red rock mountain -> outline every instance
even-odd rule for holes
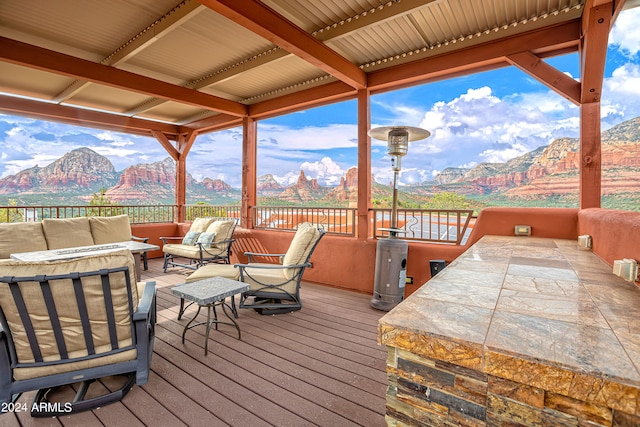
[[[257,192],[264,196],[280,194],[282,192],[283,188],[275,179],[272,174],[267,174],[257,178]]]
[[[204,178],[201,184],[203,187],[210,191],[217,192],[230,192],[233,190],[231,186],[220,179],[216,179]]]
[[[52,163],[45,167],[36,166],[22,171],[14,175],[6,177],[0,180],[0,194],[14,194],[18,193],[31,194],[64,193],[83,191],[97,191],[101,188],[108,188],[116,182],[118,176],[112,163],[105,157],[88,148],[79,148],[71,151]]]
[[[175,162],[169,158],[159,162],[134,165],[118,174],[109,160],[88,148],[82,148],[71,151],[44,168],[36,166],[0,180],[0,195],[15,197],[34,195],[40,200],[58,199],[67,204],[75,197],[85,202],[103,188],[107,189],[106,194],[112,200],[130,204],[172,204],[175,193]],[[504,163],[483,163],[472,169],[447,168],[431,181],[416,186],[404,187],[401,191],[417,196],[429,196],[437,192],[448,191],[469,195],[484,195],[488,197],[543,199],[556,195],[574,195],[578,192],[579,140],[570,138],[561,138],[546,146]],[[640,117],[620,124],[602,133],[602,190],[604,195],[619,195],[630,203],[637,203],[640,184]],[[293,204],[340,205],[353,205],[357,200],[358,179],[357,168],[349,168],[337,187],[324,187],[301,171],[296,183],[285,188],[270,174],[257,179],[258,197],[277,199]],[[218,179],[205,178],[200,183],[187,173],[187,197],[190,203],[199,202],[224,204],[237,203],[241,192]],[[372,176],[372,197],[385,199],[390,193],[390,187],[375,183]]]
[[[454,170],[446,169],[432,181],[421,185],[427,192],[450,191],[468,195],[477,194],[500,193],[510,197],[530,197],[541,198],[551,195],[568,195],[577,193],[580,157],[579,150],[579,140],[574,138],[560,138],[548,146],[540,148],[505,163],[493,164],[483,163],[469,170],[459,168]],[[602,133],[602,191],[603,195],[637,192],[640,187],[640,117],[622,123]]]
[[[284,189],[284,190],[281,194],[280,198],[291,202],[307,202],[321,198],[327,193],[327,187],[320,187],[316,179],[307,179],[303,170],[302,169],[296,183]]]

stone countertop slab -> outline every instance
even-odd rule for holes
[[[640,307],[640,288],[613,275],[610,267],[594,254],[578,248],[577,241],[515,236],[485,236],[432,279],[379,320],[379,342],[424,356],[476,369],[482,372],[530,384],[581,398],[579,389],[600,389],[603,395],[616,396],[617,402],[600,402],[611,407],[619,406],[629,413],[640,413]]]

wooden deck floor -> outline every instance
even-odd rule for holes
[[[387,380],[385,369],[386,350],[376,344],[377,321],[384,313],[369,307],[369,296],[312,284],[304,284],[302,289],[303,309],[297,312],[272,316],[262,316],[251,310],[240,310],[238,319],[242,332],[242,341],[238,340],[235,328],[222,325],[219,331],[211,331],[208,356],[204,356],[204,325],[188,332],[185,344],[181,343],[182,329],[196,311],[191,307],[182,320],[177,321],[178,298],[170,293],[171,287],[182,282],[188,271],[174,268],[167,275],[162,272],[160,260],[150,260],[150,270],[143,273],[143,279],[156,281],[158,289],[158,321],[150,381],[142,387],[135,386],[122,401],[97,410],[58,418],[32,419],[28,413],[12,413],[0,415],[0,426],[34,425],[95,426],[252,426],[298,426],[311,425],[332,426],[383,426]],[[29,404],[33,394],[28,392],[19,400]]]

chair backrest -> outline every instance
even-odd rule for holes
[[[58,371],[61,363],[92,359],[98,356],[110,353],[119,354],[133,349],[136,343],[132,323],[132,316],[137,307],[138,299],[136,284],[132,283],[131,276],[134,266],[134,260],[130,251],[120,251],[107,254],[63,261],[43,263],[3,262],[0,268],[0,322],[11,338],[10,349],[13,367],[25,370],[38,369],[45,365],[49,365],[53,373]]]
[[[225,250],[229,247],[229,243],[217,244],[215,243],[231,239],[233,235],[237,222],[235,219],[230,219],[226,220],[217,220],[211,223],[205,232],[210,232],[215,233],[214,238],[212,243],[212,247],[217,248],[221,250]]]
[[[191,225],[189,229],[189,231],[200,232],[200,233],[205,232],[210,225],[215,221],[215,217],[197,217],[199,218],[195,218]]]
[[[116,215],[117,216],[107,217],[98,216],[89,218],[94,244],[98,245],[103,244],[107,244],[121,242],[131,240],[132,234],[128,215],[124,214]]]
[[[310,257],[320,240],[325,233],[323,229],[310,223],[301,223],[298,227],[293,239],[286,253],[283,258],[282,263],[284,266],[291,265],[297,265],[306,263]],[[296,273],[298,269],[285,269],[284,274],[287,279],[291,279]]]

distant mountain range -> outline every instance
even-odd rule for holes
[[[149,164],[137,164],[118,173],[107,158],[88,148],[79,148],[68,153],[49,165],[42,167],[35,166],[0,180],[0,204],[6,204],[7,199],[17,199],[19,204],[86,204],[94,194],[106,188],[106,196],[122,204],[174,204],[175,164],[171,158]],[[543,205],[552,198],[577,201],[579,161],[579,140],[574,138],[561,138],[550,144],[503,163],[482,163],[470,169],[448,167],[430,181],[402,188],[400,197],[420,205],[435,193],[446,191],[458,193],[487,204],[501,204],[533,202]],[[640,208],[640,117],[622,123],[602,133],[602,184],[603,196],[622,201],[623,208]],[[282,204],[334,206],[352,206],[357,200],[358,177],[356,168],[351,168],[336,187],[321,186],[315,179],[308,179],[302,169],[296,183],[284,187],[271,174],[258,177],[258,196],[264,204]],[[207,178],[197,181],[187,173],[187,203],[235,204],[239,202],[242,193],[221,180]],[[372,195],[375,200],[391,197],[391,187],[376,183],[372,175]]]
[[[543,199],[549,196],[563,196],[577,194],[579,185],[580,145],[578,138],[560,138],[550,144],[503,163],[482,163],[471,169],[457,168],[449,168],[444,170],[431,181],[423,183],[410,192],[421,194],[430,194],[441,191],[450,191],[471,196],[483,196],[497,194],[509,198],[534,198]],[[605,196],[632,193],[637,194],[640,187],[640,117],[616,125],[602,133],[602,192]]]

